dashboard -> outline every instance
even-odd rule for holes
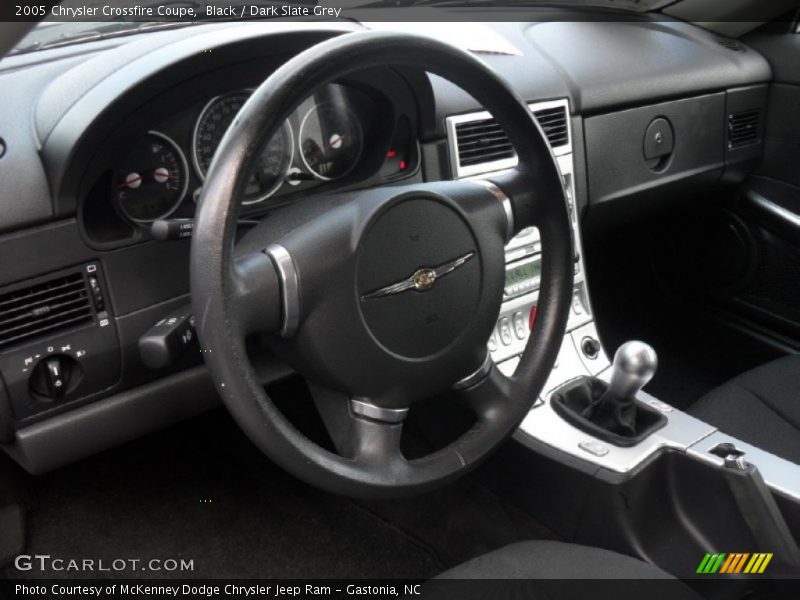
[[[88,240],[105,248],[149,240],[149,227],[155,220],[192,218],[201,195],[203,183],[225,133],[258,84],[268,75],[273,66],[266,60],[232,65],[224,78],[203,76],[186,81],[157,97],[147,99],[142,107],[116,125],[85,168],[84,184],[79,195],[79,216]],[[420,166],[416,108],[409,95],[397,92],[400,82],[390,74],[368,74],[344,83],[330,83],[298,105],[270,139],[265,139],[259,153],[259,159],[242,194],[242,215],[252,219],[282,205],[319,193],[327,193],[403,181],[414,176]]]
[[[142,363],[138,340],[156,324],[169,319],[189,303],[189,240],[155,241],[150,230],[155,220],[191,220],[216,151],[227,129],[254,89],[292,55],[322,40],[367,27],[357,23],[231,23],[193,26],[11,57],[0,62],[0,87],[14,90],[0,108],[0,273],[0,306],[22,306],[29,295],[71,293],[69,314],[51,312],[8,334],[0,314],[0,444],[30,472],[42,472],[204,410],[218,402],[198,352],[157,370]],[[507,23],[482,24],[488,35],[477,36],[472,22],[456,41],[488,63],[526,99],[548,133],[565,182],[578,252],[571,324],[551,384],[575,370],[599,374],[607,365],[592,323],[585,258],[580,251],[581,228],[587,215],[615,215],[650,208],[654,197],[667,201],[691,188],[695,194],[744,175],[762,146],[728,147],[724,125],[729,115],[763,110],[771,70],[755,50],[731,51],[710,33],[681,22],[536,22],[534,15],[513,14]],[[321,201],[326,195],[384,185],[475,176],[513,164],[513,152],[487,144],[491,155],[460,154],[477,128],[492,126],[481,106],[456,86],[424,72],[419,69],[371,69],[326,86],[296,107],[271,139],[264,139],[257,165],[242,196],[241,219],[249,221],[272,218],[287,203]],[[535,321],[540,244],[535,231],[527,231],[507,248],[507,296],[489,345],[496,362],[511,371]],[[672,147],[654,160],[643,154],[645,136],[655,122],[671,135]],[[44,371],[55,360],[69,372],[63,396],[50,397]],[[286,372],[267,356],[257,369],[265,384]],[[493,36],[506,40],[501,50],[474,46]],[[453,22],[450,38],[459,37],[460,26]]]

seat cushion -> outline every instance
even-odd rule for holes
[[[527,541],[510,545],[473,559],[440,575],[436,580],[488,580],[485,585],[475,582],[459,590],[458,598],[527,599],[557,600],[562,598],[596,600],[600,597],[613,597],[617,600],[631,600],[668,598],[672,600],[699,600],[699,596],[683,583],[660,569],[637,559],[607,550],[574,544],[551,541]],[[502,584],[496,580],[524,580],[524,582]],[[435,590],[428,587],[425,595]],[[442,585],[443,592],[449,588]]]
[[[779,359],[747,372],[708,393],[689,409],[690,413],[716,427],[721,431],[796,463],[800,464],[800,356],[795,355]]]

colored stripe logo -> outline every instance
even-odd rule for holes
[[[699,574],[763,574],[773,557],[773,553],[706,553],[696,571]]]

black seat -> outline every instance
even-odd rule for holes
[[[602,549],[554,541],[528,541],[513,544],[475,558],[440,575],[437,580],[481,579],[488,580],[484,585],[477,581],[459,591],[459,598],[513,598],[558,600],[562,598],[596,600],[601,597],[610,597],[606,592],[612,592],[616,600],[639,600],[645,597],[649,600],[668,598],[672,600],[699,600],[699,596],[682,582],[656,567],[628,556]],[[442,581],[441,588],[442,594],[431,593],[432,597],[444,596],[448,588]],[[503,583],[496,580],[525,580]],[[434,587],[425,590],[427,598]],[[613,587],[604,588],[603,583]]]
[[[740,375],[708,393],[689,409],[690,413],[713,425],[724,432],[800,465],[800,355],[793,355],[771,362]]]

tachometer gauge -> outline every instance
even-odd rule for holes
[[[347,107],[331,102],[325,102],[316,105],[310,109],[303,119],[299,135],[301,154],[305,167],[321,180],[331,180],[343,177],[352,171],[358,164],[361,155],[363,144],[362,128],[357,118]]]
[[[183,153],[173,140],[158,132],[150,131],[133,145],[129,153],[116,170],[115,181],[115,193],[117,204],[122,213],[132,220],[139,222],[148,222],[168,216],[176,209],[184,197],[188,187],[188,165]]]
[[[194,130],[192,149],[194,166],[199,176],[205,178],[214,155],[225,133],[232,123],[236,115],[251,95],[252,91],[244,90],[216,97],[209,102],[200,114]],[[262,151],[261,158],[248,183],[242,203],[253,204],[262,201],[277,191],[283,182],[292,160],[294,140],[288,120]]]

